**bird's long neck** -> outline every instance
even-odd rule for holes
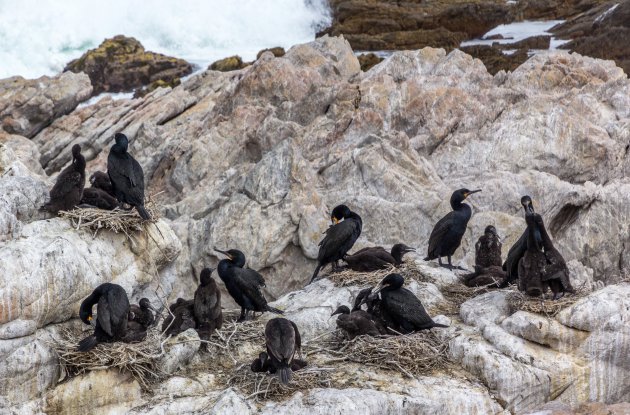
[[[531,252],[539,252],[540,250],[536,237],[536,225],[535,225],[532,220],[530,224],[529,222],[527,228],[528,233],[527,242],[527,250]]]
[[[229,270],[233,268],[234,264],[228,259],[224,259],[220,261],[219,262],[217,266],[217,274],[218,272],[220,278],[224,281],[227,279],[229,279],[230,275]]]
[[[79,154],[75,159],[74,164],[75,171],[79,172],[80,173],[84,173],[85,171],[86,163],[85,158],[83,155]]]
[[[359,225],[360,228],[362,228],[362,220],[360,216],[356,213],[351,211],[351,212],[344,217],[344,219],[353,219],[357,221]]]
[[[390,252],[395,261],[396,265],[398,265],[402,264],[402,259],[405,251],[393,248],[392,248],[391,252]]]
[[[111,149],[111,152],[121,155],[126,154],[127,152],[127,147],[123,146],[119,144],[114,144]]]
[[[553,244],[544,224],[544,222],[543,222],[539,224],[536,224],[536,229],[537,228],[540,234],[545,251],[547,251],[554,248]]]
[[[87,298],[85,298],[81,304],[80,309],[80,313],[82,312],[86,312],[91,315],[91,312],[93,305],[97,303],[102,293],[101,293],[99,289],[96,289]]]

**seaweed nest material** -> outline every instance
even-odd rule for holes
[[[235,369],[233,375],[228,379],[227,384],[240,390],[243,394],[247,395],[247,399],[267,399],[276,400],[291,395],[295,392],[309,390],[315,388],[325,388],[332,387],[331,368],[307,367],[298,371],[293,372],[291,381],[287,385],[283,385],[276,376],[265,373],[253,373],[250,368],[250,363],[244,363]]]
[[[63,329],[58,337],[54,338],[51,345],[58,355],[62,369],[69,378],[91,371],[113,369],[128,373],[139,382],[143,389],[149,390],[151,385],[163,378],[165,374],[160,369],[159,359],[163,354],[161,332],[156,328],[150,328],[144,341],[136,343],[125,343],[121,342],[109,343],[100,343],[93,349],[87,352],[81,352],[77,351],[78,342],[90,333],[80,330]]]
[[[58,216],[67,218],[71,220],[73,226],[77,229],[90,229],[96,235],[100,229],[105,229],[110,230],[116,233],[124,233],[129,239],[134,231],[143,231],[147,222],[155,222],[159,216],[157,205],[149,198],[146,199],[145,208],[152,218],[146,222],[140,217],[135,209],[127,210],[117,208],[113,210],[107,210],[95,208],[78,208],[68,211],[60,211]]]
[[[351,340],[347,339],[340,331],[334,332],[329,336],[318,341],[318,347],[316,351],[324,351],[335,357],[334,362],[339,360],[358,363],[386,370],[394,370],[405,376],[413,378],[418,375],[426,375],[436,370],[445,368],[448,363],[447,355],[449,338],[441,339],[429,329],[405,335],[377,336],[358,336]]]

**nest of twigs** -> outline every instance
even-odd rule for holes
[[[587,296],[589,292],[582,290],[576,290],[576,293],[567,293],[561,298],[556,300],[546,299],[542,297],[531,297],[519,291],[513,291],[510,296],[510,306],[513,312],[521,310],[550,317],[555,317],[559,312],[575,303],[579,300]]]
[[[209,352],[215,355],[212,360],[212,364],[216,366],[215,369],[220,370],[233,370],[242,360],[257,357],[260,352],[265,350],[264,322],[259,319],[255,319],[238,323],[234,320],[224,322],[222,328],[215,331],[205,343]]]
[[[317,351],[325,351],[339,360],[357,363],[385,370],[392,370],[410,378],[420,375],[425,375],[446,367],[448,362],[447,356],[449,339],[440,340],[430,329],[405,335],[377,336],[358,336],[350,340],[343,333],[336,331],[326,338],[320,339],[317,343]]]
[[[459,313],[460,308],[463,303],[474,297],[497,289],[496,284],[494,283],[477,287],[469,287],[461,283],[456,283],[454,284],[450,284],[440,288],[440,291],[448,302],[446,304],[438,306],[438,310],[434,310],[446,315],[454,315]]]
[[[332,369],[328,368],[308,367],[292,373],[292,378],[288,385],[283,385],[276,376],[265,373],[253,373],[250,368],[250,363],[244,363],[235,369],[232,376],[228,379],[227,384],[238,389],[250,399],[265,399],[276,400],[293,394],[298,391],[303,391],[315,388],[324,388],[331,387],[332,383],[331,372]]]
[[[151,385],[163,378],[165,374],[161,371],[158,360],[163,353],[161,333],[157,328],[153,328],[148,331],[147,336],[142,342],[134,343],[117,342],[113,343],[100,343],[93,349],[87,352],[78,352],[77,348],[79,341],[91,333],[77,330],[63,329],[59,337],[55,338],[52,345],[58,356],[63,370],[68,377],[73,377],[90,371],[112,369],[117,369],[122,372],[128,373],[137,380],[143,389],[149,390]]]
[[[421,272],[415,261],[404,262],[399,268],[392,266],[386,269],[369,272],[364,272],[354,271],[348,268],[335,272],[331,272],[325,276],[337,286],[357,286],[361,287],[376,286],[386,275],[393,273],[399,273],[407,280],[414,280],[422,282],[430,282],[431,280]]]
[[[143,231],[147,222],[155,222],[159,215],[159,211],[155,202],[148,197],[145,204],[145,208],[152,218],[146,221],[141,218],[135,209],[127,210],[117,208],[113,210],[107,210],[95,208],[78,208],[68,211],[60,211],[59,216],[70,219],[73,225],[77,229],[88,229],[94,232],[94,234],[103,229],[110,230],[116,233],[124,233],[129,239],[132,233],[139,231]]]

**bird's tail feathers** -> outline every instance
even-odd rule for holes
[[[440,328],[447,328],[450,326],[438,323],[433,323],[433,328],[437,327]]]
[[[276,314],[284,314],[284,311],[278,309],[273,307],[267,306],[266,312],[267,311],[268,311],[272,312]]]
[[[94,348],[98,343],[96,336],[92,335],[90,335],[80,341],[78,346],[77,349],[79,352],[86,352]]]
[[[424,258],[423,261],[428,261],[432,259],[428,256]]]
[[[278,370],[278,375],[281,382],[285,385],[287,385],[291,380],[292,376],[292,372],[287,362],[283,361],[282,363],[281,361]]]
[[[313,282],[317,277],[322,266],[321,264],[318,264],[310,281],[309,284]]]
[[[143,220],[148,220],[152,218],[146,210],[144,206],[140,205],[136,205],[136,208],[140,216]]]

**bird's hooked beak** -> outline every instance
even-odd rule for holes
[[[339,223],[341,221],[335,217],[331,217],[331,222],[335,225]]]
[[[383,282],[381,282],[374,288],[373,288],[371,292],[366,298],[371,298],[371,299],[375,298],[378,293],[384,288],[384,286]]]
[[[233,258],[228,252],[221,250],[217,249],[219,248],[214,247],[214,249],[215,251],[223,254],[229,258],[231,261]]]
[[[416,251],[416,249],[411,247],[406,246],[403,250],[403,253],[414,252]]]
[[[475,193],[483,191],[481,190],[483,189],[478,189],[476,190],[475,190],[464,193],[464,197],[466,198]]]
[[[91,315],[87,317],[88,321],[92,327],[96,327],[96,322]]]

